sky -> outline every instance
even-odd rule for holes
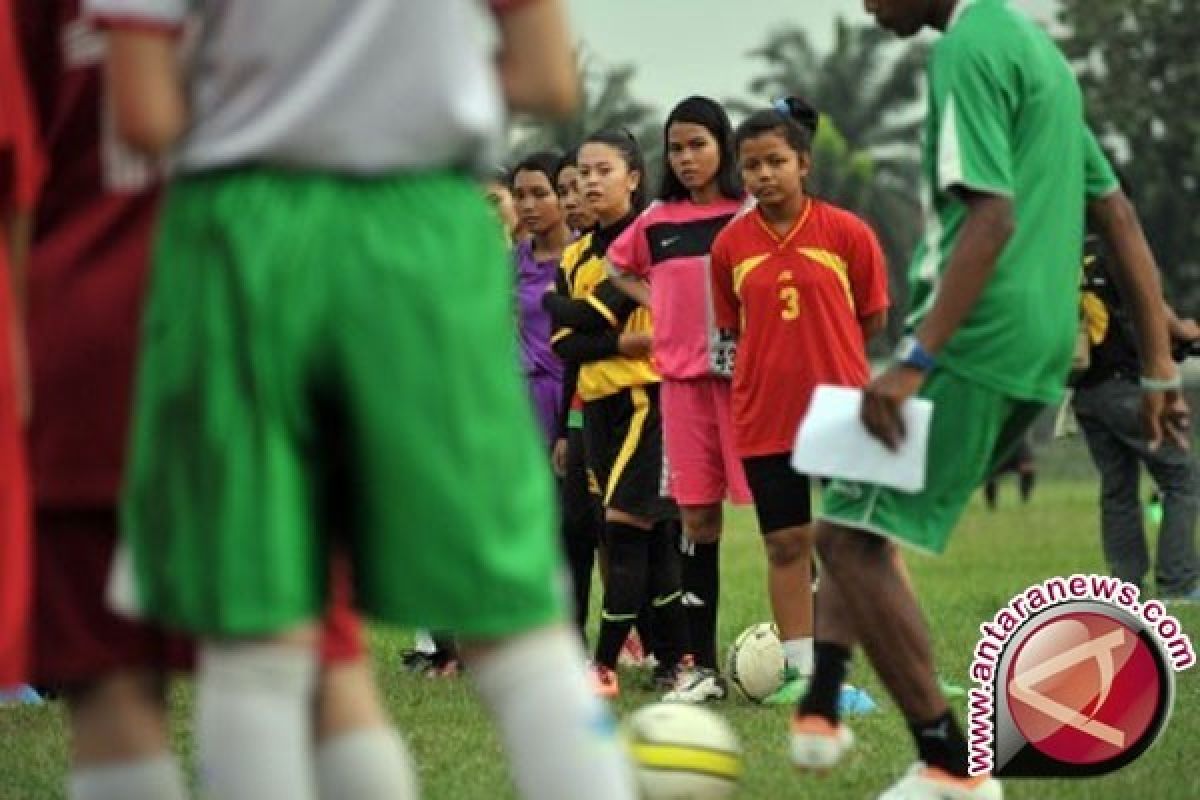
[[[809,30],[816,46],[824,51],[831,43],[834,19],[841,14],[854,23],[874,23],[863,10],[863,0],[566,0],[573,28],[593,55],[608,65],[631,63],[638,67],[633,89],[636,96],[664,113],[678,100],[690,94],[705,94],[722,100],[745,95],[746,86],[755,73],[757,62],[745,54],[765,41],[771,31],[783,25],[799,24]],[[1056,0],[1010,0],[1044,23],[1052,23]]]

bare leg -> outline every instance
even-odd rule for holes
[[[909,721],[931,720],[947,712],[948,707],[937,686],[928,629],[894,544],[875,535],[821,521],[816,526],[817,547],[822,563],[837,585],[855,589],[829,597],[822,595],[822,602],[835,605],[827,611],[836,620],[841,613],[840,624],[857,635],[873,667]]]
[[[149,671],[123,671],[109,674],[89,686],[68,692],[66,696],[67,713],[71,734],[71,760],[73,768],[81,768],[156,756],[169,751],[165,696],[165,677]]]
[[[316,740],[316,775],[320,800],[415,800],[418,796],[416,774],[406,744],[392,728],[383,707],[369,664],[365,658],[329,666],[322,671],[317,688]]]
[[[812,552],[813,544],[812,525],[782,529],[766,534],[764,538],[768,560],[768,591],[773,615],[783,641],[812,637],[814,628],[814,612],[812,588]]]

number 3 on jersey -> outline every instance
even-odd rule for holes
[[[779,296],[781,303],[781,316],[783,320],[788,321],[794,320],[798,318],[800,311],[798,289],[793,286],[786,286],[779,289]]]

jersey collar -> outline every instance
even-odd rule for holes
[[[786,235],[781,237],[763,216],[761,208],[756,206],[753,212],[760,226],[775,243],[778,248],[782,248],[787,245],[804,226],[810,216],[814,203],[812,197],[806,197],[804,206],[796,221]]]

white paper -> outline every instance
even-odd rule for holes
[[[869,483],[914,493],[924,489],[928,438],[933,405],[927,398],[910,398],[902,409],[906,434],[898,449],[892,452],[867,432],[860,419],[862,393],[860,389],[820,385],[815,391],[807,414],[798,430],[792,457],[792,467],[801,474]]]

